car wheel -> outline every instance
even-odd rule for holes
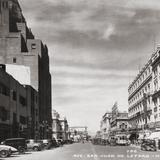
[[[34,147],[33,148],[34,151],[39,151],[39,147],[36,146]]]
[[[0,155],[2,158],[6,158],[8,155],[8,151],[6,150],[2,150],[1,152],[0,150]]]
[[[19,148],[18,152],[19,150],[19,154],[23,154],[25,151],[26,150],[22,147],[20,148]]]

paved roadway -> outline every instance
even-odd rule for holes
[[[6,160],[140,160],[159,160],[160,158],[160,151],[154,152],[142,151],[138,148],[134,147],[120,146],[105,146],[93,145],[90,143],[83,143],[85,144],[79,143],[75,143],[77,144],[68,145],[50,150],[46,150],[38,152],[29,152],[23,155],[14,155],[11,157],[3,159]]]

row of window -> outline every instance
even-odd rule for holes
[[[10,89],[5,85],[1,83],[0,84],[0,94],[7,96],[10,96],[11,93],[12,100],[17,101],[17,95],[16,91],[13,90],[10,94]],[[23,104],[21,105],[26,106],[27,103],[26,98],[21,95],[19,95],[19,100],[20,104]],[[32,100],[35,101],[36,99],[36,104],[38,100],[36,95],[36,98],[33,97],[35,96],[32,96]]]
[[[143,106],[142,101],[141,103],[129,110],[130,114],[136,113],[138,111],[143,111]]]
[[[149,66],[144,72],[137,80],[133,86],[129,89],[129,94],[133,93],[144,81],[147,77],[148,79],[148,77],[151,73],[151,67]]]
[[[135,94],[136,95],[132,97],[129,101],[129,105],[133,104],[134,102],[141,99],[142,97],[143,99],[144,93],[149,93],[151,89],[150,84],[149,82],[148,84],[143,87],[140,91]]]
[[[137,125],[138,124],[141,123],[142,125],[145,121],[145,118],[141,118],[139,119],[138,119],[135,121]],[[150,116],[149,115],[148,120],[150,120]]]

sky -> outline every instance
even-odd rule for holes
[[[52,107],[56,110],[63,116],[67,117],[70,126],[88,126],[89,131],[96,132],[100,127],[100,120],[106,111],[110,111],[115,102],[118,102],[119,111],[127,111],[128,107],[128,86],[134,79],[134,78],[150,57],[154,50],[155,46],[159,44],[160,40],[160,0],[84,0],[19,0],[23,13],[28,25],[37,39],[41,39],[48,46],[50,59],[50,71],[52,75]]]

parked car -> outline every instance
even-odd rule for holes
[[[57,142],[58,146],[63,146],[64,142],[62,139],[57,139]]]
[[[146,151],[156,151],[157,149],[156,148],[156,144],[155,140],[145,139],[143,140],[142,141],[141,146],[141,150]]]
[[[28,139],[27,141],[26,139],[27,148],[29,151],[30,149],[36,151],[41,151],[43,147],[42,148],[42,143],[40,142],[38,142],[33,139]]]
[[[19,151],[15,148],[11,146],[1,144],[0,146],[0,150],[4,150],[2,149],[7,150],[9,150],[11,156],[12,153],[18,152]]]
[[[17,152],[17,151],[18,150],[13,147],[6,145],[0,145],[0,157],[4,158],[9,157],[12,153]]]
[[[25,153],[25,152],[27,148],[26,142],[24,138],[12,138],[8,139],[4,140],[6,141],[1,142],[2,145],[6,145],[11,146],[17,149],[20,154]]]
[[[54,138],[52,138],[51,142],[52,140],[52,146],[55,147],[59,147],[59,145],[58,141]]]
[[[53,147],[52,140],[50,139],[44,139],[42,140],[41,140],[43,144],[44,148],[45,149],[49,149]]]
[[[69,140],[65,140],[64,143],[67,144],[72,144],[74,142],[73,139],[67,139]]]

